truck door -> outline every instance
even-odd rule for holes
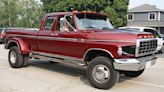
[[[86,49],[86,48],[85,44],[77,37],[81,34],[80,33],[75,31],[75,26],[74,21],[71,15],[68,20],[68,22],[71,24],[65,23],[60,22],[64,19],[62,17],[64,16],[59,16],[58,19],[56,26],[56,28],[53,34],[54,36],[54,40],[51,41],[53,41],[52,44],[53,48],[52,50],[53,54],[57,54],[61,55],[74,57],[81,58],[82,58],[84,53],[85,53]]]
[[[38,52],[41,56],[43,54],[44,55],[46,53],[51,53],[52,49],[53,49],[52,44],[53,46],[52,39],[51,35],[54,30],[54,25],[56,20],[55,16],[49,16],[47,17],[46,17],[38,34]]]

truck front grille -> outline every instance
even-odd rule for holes
[[[155,53],[157,46],[157,40],[156,39],[153,39],[149,40],[140,40],[137,42],[136,55],[137,57],[151,54]]]

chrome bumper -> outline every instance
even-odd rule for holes
[[[117,70],[128,71],[138,71],[155,64],[156,62],[157,57],[150,55],[152,56],[148,56],[139,58],[134,59],[136,58],[131,58],[127,59],[129,58],[123,59],[114,59],[115,61],[113,64],[115,69]]]

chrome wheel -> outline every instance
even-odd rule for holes
[[[108,67],[104,65],[98,65],[94,67],[92,73],[93,78],[99,83],[106,83],[110,78],[110,72]]]
[[[10,60],[12,64],[15,64],[17,59],[17,55],[16,54],[13,50],[10,54]]]

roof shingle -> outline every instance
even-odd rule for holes
[[[164,11],[160,9],[153,5],[146,4],[142,4],[144,5],[141,5],[137,7],[131,9],[127,12],[151,12],[160,11]]]

